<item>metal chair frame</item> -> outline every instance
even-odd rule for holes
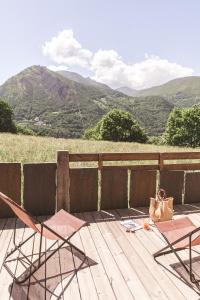
[[[157,259],[157,257],[167,254],[172,253],[174,253],[177,258],[188,274],[189,274],[191,282],[197,284],[200,282],[200,278],[198,281],[196,278],[193,272],[192,265],[192,235],[200,231],[200,227],[197,227],[197,228],[193,230],[189,233],[179,238],[173,242],[171,244],[169,241],[166,237],[162,232],[160,232],[167,243],[167,246],[164,247],[158,251],[153,254],[153,256],[156,262],[158,262]],[[189,250],[189,267],[187,266],[178,254],[177,252],[183,250],[187,249],[188,248]],[[172,247],[174,246],[179,242],[187,238],[189,239],[188,243],[188,247],[184,247],[178,248]],[[166,250],[169,249],[171,250]]]
[[[22,252],[21,247],[29,240],[34,237],[37,233],[38,232],[35,232],[22,242],[16,244],[16,228],[14,231],[13,240],[15,248],[6,254],[3,264],[3,265],[15,281],[17,283],[21,284],[25,282],[28,279],[44,264],[65,244],[67,244],[70,246],[71,250],[74,249],[80,253],[84,257],[83,262],[83,264],[86,259],[86,254],[81,250],[74,245],[69,241],[72,237],[77,231],[74,232],[66,239],[61,236],[45,224],[40,222],[38,222],[41,226],[41,231],[40,235],[39,252],[39,254],[38,263],[36,267],[33,262]],[[8,258],[16,251],[19,251],[22,256],[27,260],[30,266],[30,270],[29,274],[22,279],[18,279],[15,275],[10,269],[7,264],[9,262]],[[63,242],[41,262],[42,252],[42,242],[43,234],[42,236],[43,230],[44,228],[48,229],[51,232],[57,236]],[[57,239],[45,252],[46,253],[54,247],[58,241]],[[19,260],[19,258],[16,259]]]
[[[75,229],[73,231],[67,238],[65,238],[48,226],[43,222],[41,222],[35,218],[29,213],[21,207],[10,198],[0,192],[0,198],[9,205],[16,215],[15,210],[13,206],[20,210],[30,218],[33,225],[40,224],[41,228],[37,230],[32,228],[35,232],[23,241],[17,244],[16,241],[16,228],[15,228],[13,237],[14,249],[11,249],[11,251],[8,251],[4,259],[3,265],[14,280],[16,282],[20,284],[24,283],[28,279],[44,264],[65,244],[67,244],[70,246],[71,250],[74,249],[80,253],[84,257],[83,261],[81,265],[83,264],[86,258],[86,254],[69,241],[73,236],[76,233],[87,223],[84,222],[79,226]],[[23,258],[29,263],[30,267],[30,272],[26,275],[24,271],[24,278],[20,279],[15,276],[15,275],[8,266],[8,262],[13,260],[9,260],[9,258],[14,252],[19,251]],[[21,249],[22,246],[32,238],[34,238],[36,234],[40,235],[38,264],[36,265],[25,255]],[[56,241],[44,252],[45,258],[41,263],[42,253],[42,238],[49,239],[42,234],[44,229],[46,229],[50,232],[54,234],[57,238],[52,240]],[[58,239],[62,241],[61,244],[46,257],[46,253],[58,243]],[[18,218],[26,224],[23,219],[24,218]],[[32,248],[32,258],[34,253]],[[75,273],[77,270],[75,267]],[[16,259],[19,260],[19,257]]]

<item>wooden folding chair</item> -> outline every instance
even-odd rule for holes
[[[174,253],[177,258],[189,275],[192,283],[196,283],[200,282],[200,280],[197,280],[193,272],[192,267],[192,247],[200,244],[200,227],[196,227],[188,217],[184,217],[179,219],[161,222],[156,222],[155,224],[158,229],[167,243],[168,245],[153,254],[155,260],[160,256],[171,253]],[[185,250],[183,249],[189,248],[189,267],[187,266],[178,254],[178,251]]]
[[[36,221],[33,216],[11,199],[4,194],[0,192],[0,197],[13,211],[19,219],[23,222],[29,227],[33,229],[34,233],[22,242],[16,245],[16,230],[14,230],[14,234],[13,239],[15,248],[6,254],[3,265],[9,273],[17,283],[23,283],[29,278],[49,259],[53,256],[55,252],[59,250],[64,244],[68,244],[71,248],[77,250],[84,258],[83,262],[85,261],[86,257],[85,253],[78,248],[69,241],[74,234],[82,227],[87,223],[80,219],[73,216],[62,209],[53,216],[47,220],[43,222]],[[17,249],[25,260],[29,263],[30,267],[30,272],[21,279],[17,278],[16,277],[7,265],[8,259]],[[40,234],[39,252],[39,256],[37,266],[22,252],[21,248],[25,243],[36,235],[36,234]],[[48,255],[47,254],[42,262],[41,259],[42,239],[43,237],[50,240],[56,240],[46,251],[46,253],[55,246],[58,240],[62,241],[59,246]]]

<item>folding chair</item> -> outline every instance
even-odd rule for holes
[[[77,250],[84,257],[83,264],[86,258],[85,253],[78,248],[69,241],[76,232],[87,223],[80,219],[73,216],[62,209],[53,216],[44,222],[40,222],[37,220],[10,198],[4,194],[0,192],[0,198],[10,207],[20,220],[24,222],[27,226],[33,229],[34,233],[22,242],[16,245],[16,230],[14,230],[14,234],[13,239],[15,248],[6,254],[3,265],[9,273],[17,283],[23,283],[29,278],[49,259],[53,256],[55,252],[59,250],[64,244],[68,244],[71,248]],[[30,272],[21,279],[17,278],[10,269],[7,264],[8,263],[8,259],[17,249],[26,261],[30,264]],[[22,252],[21,248],[25,243],[36,235],[36,234],[40,234],[39,251],[39,256],[37,266]],[[49,254],[51,255],[45,255],[45,259],[41,262],[42,252],[42,239],[43,237],[50,240],[56,240],[46,251],[46,253],[55,246],[58,240],[62,241],[58,247]]]
[[[165,254],[174,253],[177,258],[189,275],[192,283],[196,283],[200,282],[200,280],[197,280],[193,272],[192,267],[192,246],[200,245],[200,227],[196,227],[187,216],[179,219],[161,222],[156,222],[155,224],[158,229],[167,243],[168,245],[153,254],[155,260],[157,261],[156,258]],[[185,250],[183,249],[189,248],[189,267],[187,266],[178,254],[178,251]]]

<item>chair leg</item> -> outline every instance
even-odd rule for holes
[[[84,256],[84,261],[86,257],[86,254],[81,250],[73,244],[71,242],[67,241],[67,242],[70,246],[76,250],[82,255]]]
[[[8,262],[12,260],[8,260],[9,257],[17,251],[21,252],[20,250],[21,246],[22,246],[36,234],[36,232],[35,232],[31,235],[25,240],[24,241],[19,243],[20,244],[16,244],[15,237],[15,232],[14,230],[13,242],[15,247],[8,252],[7,253],[4,259],[3,265],[14,280],[18,280],[17,279],[13,273],[7,265]],[[31,262],[27,257],[23,255],[30,264]]]
[[[19,283],[23,283],[33,275],[49,258],[62,246],[65,242],[64,242],[47,257],[42,263],[40,262],[41,258],[41,251],[42,235],[40,238],[39,257],[38,262],[39,262],[37,266],[35,266],[34,261],[32,264],[32,261],[25,255],[21,249],[22,245],[23,245],[29,240],[37,233],[35,232],[24,241],[18,244],[16,244],[15,239],[15,233],[14,236],[14,242],[15,248],[10,251],[6,256],[4,260],[3,265],[6,269],[10,275],[11,275],[15,282]],[[29,274],[26,276],[21,280],[16,277],[8,266],[7,263],[13,260],[8,260],[9,257],[17,251],[19,251],[19,252],[26,261],[28,262],[30,270]],[[57,241],[51,245],[47,250],[48,252],[57,242]],[[19,258],[17,258],[17,261],[19,261]],[[33,267],[33,271],[32,269]]]
[[[37,266],[35,266],[34,262],[31,262],[26,255],[22,252],[21,247],[23,245],[35,235],[37,233],[34,233],[24,241],[15,246],[15,249],[11,250],[6,256],[3,264],[6,269],[8,272],[12,277],[16,283],[21,284],[25,282],[27,280],[44,264],[61,248],[64,244],[66,244],[70,245],[70,247],[75,249],[76,250],[82,255],[84,256],[84,259],[81,265],[83,264],[86,258],[86,257],[85,253],[74,245],[68,240],[63,240],[61,244],[49,255],[41,262],[41,257],[42,235],[40,238],[39,253],[39,257]],[[30,272],[20,280],[20,279],[16,277],[7,265],[8,261],[9,263],[8,257],[16,251],[18,250],[23,257],[24,258],[28,261],[29,264]],[[47,253],[57,242],[57,239],[45,252]],[[15,234],[14,236],[14,245],[15,243]],[[32,269],[33,267],[33,271]]]
[[[197,280],[193,272],[192,265],[192,244],[191,235],[189,238],[189,273],[191,282],[197,284],[200,282],[200,280]]]
[[[173,246],[166,240],[168,244],[168,245],[161,249],[155,253],[153,255],[154,258],[157,263],[157,259],[156,258],[163,255],[171,253],[174,253],[177,258],[188,274],[189,274],[190,280],[192,283],[196,283],[196,284],[200,282],[200,280],[197,280],[192,270],[192,250],[191,235],[189,238],[189,269],[180,257],[177,252],[186,249],[184,248],[176,248],[178,249],[173,248]],[[169,249],[170,247],[170,250],[166,250]]]
[[[160,250],[153,254],[155,260],[157,261],[156,258],[163,255],[171,253],[174,253],[177,258],[186,271],[186,272],[190,274],[190,268],[187,267],[184,263],[180,257],[177,252],[186,249],[184,248],[179,248],[175,249],[168,241],[164,235],[163,236],[167,243],[167,246],[166,246]],[[167,249],[170,248],[170,250],[165,251],[163,251]]]

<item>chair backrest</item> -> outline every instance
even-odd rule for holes
[[[0,199],[1,199],[9,206],[22,222],[23,222],[29,227],[33,229],[34,231],[39,232],[39,231],[35,225],[35,224],[31,216],[27,213],[25,209],[24,209],[15,202],[10,198],[1,192],[0,193]]]

